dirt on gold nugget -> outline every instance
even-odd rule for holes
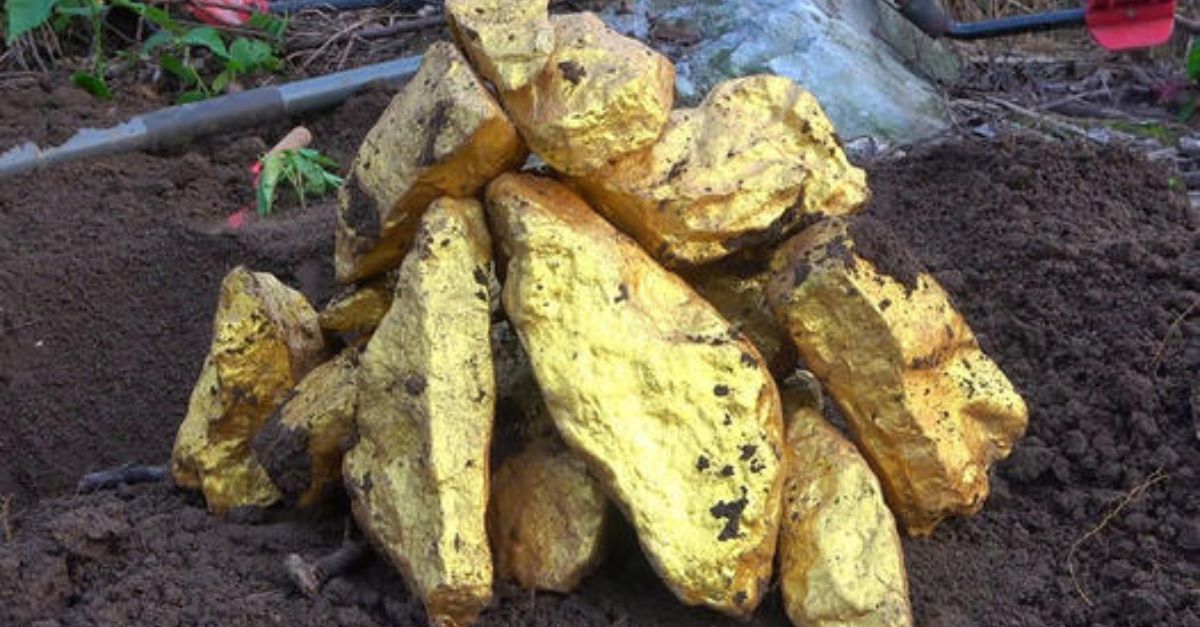
[[[177,486],[202,490],[209,508],[216,513],[243,506],[268,506],[281,496],[251,452],[251,440],[298,381],[323,359],[325,348],[315,311],[300,293],[282,284],[273,276],[236,267],[223,280],[213,324],[213,341],[199,380],[191,396],[187,414],[179,430],[171,458],[171,474]]]
[[[423,600],[432,626],[469,625],[492,598],[492,559],[486,530],[489,460],[495,398],[495,386],[490,343],[489,283],[491,244],[480,204],[474,200],[439,199],[430,206],[398,275],[395,301],[361,356],[357,445],[346,454],[344,473],[356,521],[369,539],[404,576],[414,594]]]
[[[821,627],[902,627],[912,625],[904,558],[895,520],[886,504],[878,480],[857,449],[822,416],[818,394],[811,394],[785,382],[783,394],[787,436],[783,520],[779,548],[779,580],[786,611],[794,624]]]
[[[552,16],[557,45],[541,74],[524,89],[500,93],[507,109],[531,149],[556,170],[575,176],[588,174],[614,159],[647,146],[657,139],[666,123],[674,102],[675,69],[668,59],[637,40],[617,34],[593,13]]]
[[[789,331],[808,367],[821,379],[846,416],[863,451],[878,472],[892,508],[910,535],[928,535],[945,516],[973,514],[981,508],[988,493],[988,466],[1008,455],[1014,440],[1023,435],[1028,419],[1026,404],[1003,373],[981,350],[974,336],[935,279],[918,269],[887,231],[869,221],[833,219],[811,227],[783,245],[772,264],[775,273],[767,290],[772,306]]]
[[[516,131],[493,96],[470,67],[465,57],[451,43],[438,42],[428,48],[420,69],[391,102],[386,111],[365,138],[340,193],[336,238],[335,268],[338,280],[344,283],[375,275],[399,264],[416,229],[420,215],[433,200],[442,196],[461,198],[474,196],[492,177],[522,164],[528,154]]]
[[[286,398],[253,440],[252,446],[256,459],[261,463],[287,503],[307,507],[315,505],[341,486],[343,451],[346,442],[353,432],[357,401],[358,349],[349,347],[337,357],[313,369]]]
[[[445,8],[452,30],[457,40],[481,74],[501,91],[518,90],[530,83],[542,70],[555,46],[555,33],[548,16],[548,0],[447,0]]]
[[[781,491],[782,420],[778,391],[758,351],[679,278],[658,266],[634,241],[619,233],[565,186],[543,178],[506,173],[488,187],[489,216],[509,261],[503,293],[503,306],[527,350],[550,413],[565,442],[582,457],[631,522],[652,565],[676,595],[686,604],[705,605],[736,617],[750,616],[768,587],[778,529]]]
[[[844,215],[858,210],[869,197],[864,172],[848,163],[832,125],[813,96],[789,79],[769,74],[731,80],[718,85],[697,108],[674,111],[660,139],[647,149],[628,156],[577,181],[594,207],[636,238],[662,262],[674,266],[704,264],[761,243],[778,241],[812,217]]]

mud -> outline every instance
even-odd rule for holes
[[[1030,401],[1030,434],[994,473],[993,494],[979,517],[945,523],[930,539],[905,542],[916,615],[921,625],[1200,625],[1200,438],[1200,217],[1169,181],[1172,173],[1125,152],[1012,137],[999,142],[950,144],[870,167],[875,198],[866,214],[886,225],[946,287],[985,345]],[[122,155],[0,183],[0,495],[15,494],[14,539],[0,543],[0,624],[86,625],[99,624],[178,625],[422,625],[424,615],[397,577],[375,557],[351,575],[334,579],[315,600],[293,591],[281,566],[289,551],[315,557],[339,547],[346,527],[338,508],[312,514],[235,512],[223,520],[207,515],[198,497],[151,485],[83,496],[62,496],[85,471],[128,462],[164,461],[209,340],[209,325],[219,279],[237,262],[273,272],[320,303],[331,293],[332,203],[287,208],[235,232],[223,227],[223,217],[252,200],[247,165],[290,126],[281,124],[164,155]],[[681,607],[654,577],[626,528],[619,528],[614,556],[575,596],[533,595],[503,589],[483,625],[735,625],[707,611]],[[357,143],[386,103],[386,93],[372,93],[311,121],[317,145],[347,164]],[[775,593],[750,625],[786,625]],[[1107,513],[1130,494],[1140,495],[1104,523]],[[44,107],[39,125],[57,123]],[[873,257],[894,253],[887,241]]]

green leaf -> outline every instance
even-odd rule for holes
[[[103,12],[103,6],[90,4],[79,6],[64,6],[61,4],[57,4],[54,8],[54,14],[69,17],[82,17],[91,18],[97,16]]]
[[[169,55],[163,55],[159,61],[160,65],[163,69],[181,79],[187,87],[203,86],[203,82],[197,71],[189,65],[187,65],[177,57]]]
[[[267,216],[271,212],[278,180],[283,172],[283,160],[277,155],[268,155],[261,161],[262,167],[259,174],[259,182],[257,192],[257,210],[260,216]]]
[[[192,29],[179,38],[180,43],[187,45],[204,47],[220,58],[225,59],[229,59],[229,54],[224,41],[219,33],[216,29],[209,27],[198,27]]]
[[[164,10],[159,8],[131,0],[109,0],[113,5],[121,7],[131,11],[159,27],[176,35],[182,35],[187,29],[181,25]]]
[[[160,30],[149,37],[143,42],[142,51],[148,53],[161,46],[174,40],[174,36],[166,30]]]
[[[10,46],[16,38],[46,22],[49,18],[57,0],[7,0],[5,7],[7,14],[6,41]]]
[[[1200,45],[1197,45],[1197,39],[1193,39],[1190,45],[1187,57],[1187,72],[1190,79],[1195,80],[1200,79]]]
[[[287,20],[274,15],[259,13],[252,14],[247,23],[252,27],[263,31],[269,34],[274,38],[278,39],[282,37],[287,27]]]
[[[1180,123],[1187,123],[1195,114],[1200,103],[1200,98],[1194,97],[1184,105],[1181,110],[1178,118]]]
[[[210,85],[210,90],[216,94],[223,93],[236,75],[233,71],[226,69],[213,79],[212,83]]]
[[[176,101],[177,104],[184,104],[202,101],[209,98],[209,94],[201,90],[189,90],[180,94]]]
[[[270,46],[263,41],[237,37],[229,47],[230,60],[226,66],[238,72],[251,72],[258,69],[275,70],[279,64],[279,59],[275,57]]]
[[[107,100],[111,98],[111,91],[101,75],[85,72],[77,72],[71,76],[72,83],[99,98]]]

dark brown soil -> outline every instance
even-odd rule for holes
[[[235,232],[222,228],[221,218],[252,200],[246,165],[288,128],[282,124],[237,137],[204,142],[176,154],[115,156],[0,183],[0,493],[18,496],[11,542],[0,536],[0,624],[60,625],[422,625],[424,616],[395,575],[375,558],[347,578],[335,578],[315,601],[293,592],[282,570],[282,559],[293,550],[312,557],[338,547],[344,518],[279,512],[211,517],[197,497],[152,485],[93,495],[61,497],[85,471],[132,461],[164,461],[207,345],[217,285],[226,270],[239,262],[275,273],[319,302],[331,291],[329,202],[288,210]],[[952,144],[871,168],[876,198],[868,214],[891,227],[946,287],[992,353],[1026,396],[1031,408],[1030,434],[994,475],[994,493],[979,517],[945,523],[931,539],[906,542],[913,602],[922,625],[1200,625],[1200,441],[1200,312],[1190,308],[1200,297],[1200,217],[1168,183],[1168,172],[1123,152],[1013,138],[999,143]],[[709,612],[681,607],[654,577],[625,530],[613,559],[574,596],[503,594],[483,625],[736,625]],[[388,97],[376,91],[312,121],[317,146],[346,162]],[[41,127],[72,123],[33,94],[39,110],[4,109]],[[1124,495],[1150,479],[1149,487],[1097,532],[1086,535]],[[771,595],[751,625],[786,625],[776,595]],[[884,237],[878,255],[895,253]]]

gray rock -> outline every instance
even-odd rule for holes
[[[935,135],[949,124],[945,106],[933,85],[908,67],[906,61],[930,75],[951,79],[960,70],[957,57],[894,16],[879,0],[742,0],[733,3],[720,0],[631,0],[624,3],[631,11],[613,11],[604,17],[618,30],[651,41],[676,61],[681,106],[697,103],[713,85],[729,78],[764,72],[790,77],[814,93],[844,137],[872,136],[898,144]],[[661,37],[665,30],[676,36]]]

